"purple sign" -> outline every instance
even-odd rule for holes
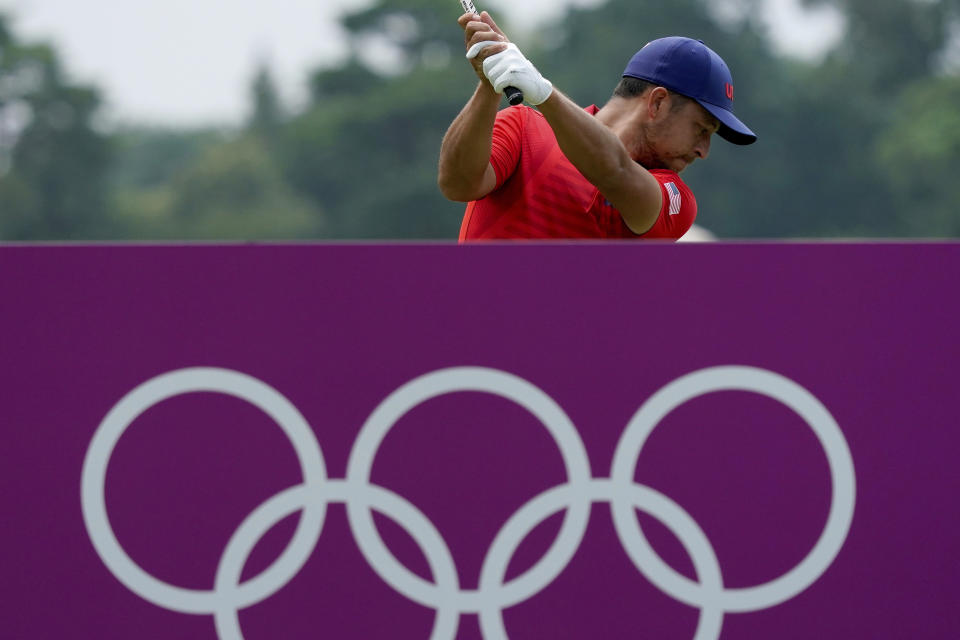
[[[953,638],[960,623],[954,588],[960,555],[955,400],[960,352],[959,244],[710,245],[476,245],[0,247],[2,331],[0,417],[4,426],[2,559],[5,581],[1,613],[9,637],[125,639],[470,638]]]

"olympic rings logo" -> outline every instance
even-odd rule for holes
[[[345,503],[350,527],[364,558],[383,581],[409,599],[436,610],[431,639],[455,639],[461,614],[478,614],[485,639],[507,638],[502,611],[534,596],[560,575],[581,545],[593,502],[609,503],[617,535],[636,568],[663,593],[700,610],[695,640],[718,639],[725,613],[758,611],[789,600],[818,580],[832,563],[847,537],[854,513],[855,477],[851,454],[839,426],[824,405],[806,389],[779,374],[752,367],[722,366],[697,370],[666,385],[647,400],[629,421],[617,445],[609,478],[593,478],[580,434],[561,407],[541,389],[516,375],[490,368],[462,367],[439,370],[414,379],[390,394],[365,421],[350,454],[345,479],[329,478],[316,435],[296,407],[276,390],[252,376],[220,368],[188,368],[160,375],[131,390],[106,414],[90,444],[83,464],[81,496],[84,521],[94,547],[107,568],[126,587],[145,600],[175,612],[213,615],[219,640],[243,639],[237,612],[269,598],[297,575],[319,541],[328,503]],[[122,434],[140,414],[161,401],[189,392],[216,392],[240,398],[263,410],[282,428],[296,452],[304,482],[278,493],[252,511],[233,534],[221,556],[212,590],[187,589],[166,583],[145,572],[124,552],[111,527],[105,505],[105,469]],[[697,523],[679,505],[656,491],[633,481],[641,449],[658,423],[681,404],[710,392],[750,391],[773,398],[799,414],[814,432],[826,454],[832,481],[831,507],[823,532],[808,555],[790,571],[766,583],[746,588],[725,588],[715,551]],[[389,430],[407,411],[432,398],[459,391],[485,392],[511,400],[533,414],[547,429],[561,452],[568,481],[533,498],[506,521],[484,558],[477,590],[460,589],[457,569],[448,545],[424,514],[404,498],[369,481],[374,458]],[[658,519],[676,536],[692,559],[696,582],[677,572],[656,554],[641,531],[633,509],[639,509]],[[433,581],[424,580],[401,564],[390,552],[374,526],[373,509],[404,527],[426,557]],[[255,545],[276,523],[299,510],[303,512],[291,541],[273,564],[242,584],[240,574]],[[566,511],[558,536],[543,557],[526,572],[505,583],[508,564],[525,537],[541,522],[560,511]]]

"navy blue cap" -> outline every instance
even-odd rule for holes
[[[729,68],[721,57],[699,40],[673,36],[652,41],[634,55],[623,72],[623,77],[632,77],[648,81],[695,100],[722,123],[717,134],[732,143],[740,145],[752,144],[758,137],[733,114],[734,83]]]

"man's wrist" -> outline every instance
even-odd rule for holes
[[[502,93],[507,87],[514,87],[523,92],[525,100],[530,104],[537,105],[545,101],[553,91],[552,83],[543,77],[536,68],[513,43],[509,43],[506,50],[486,58],[483,63],[483,71],[497,93]],[[469,52],[476,54],[480,49],[476,47]]]
[[[503,96],[496,91],[492,85],[488,80],[484,79],[479,82],[475,92],[474,99],[486,104],[499,105]]]

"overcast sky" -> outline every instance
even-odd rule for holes
[[[343,52],[344,41],[336,20],[345,9],[372,4],[369,0],[0,0],[0,10],[13,16],[15,33],[20,39],[48,41],[58,50],[72,80],[96,84],[105,94],[110,120],[186,125],[240,122],[247,110],[249,81],[259,61],[268,61],[289,102],[302,97],[305,73],[320,64],[335,61]],[[823,11],[813,14],[801,14],[796,0],[768,0],[767,21],[782,49],[788,53],[812,53],[840,32],[836,17]],[[530,29],[540,19],[557,17],[568,4],[593,5],[599,0],[486,0],[476,4],[507,14],[516,26]],[[459,8],[451,1],[451,22],[459,13]]]

